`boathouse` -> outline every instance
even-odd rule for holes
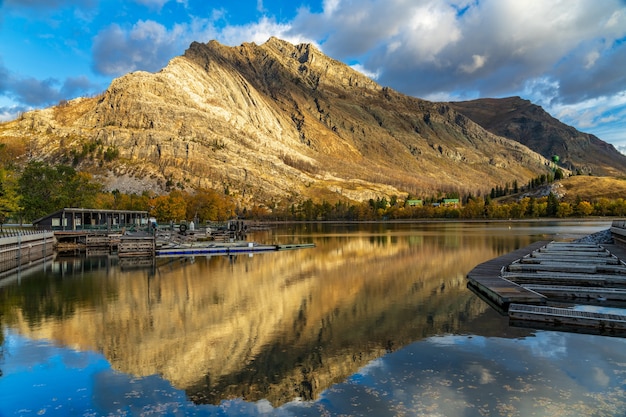
[[[65,231],[102,230],[118,230],[124,228],[133,228],[146,227],[148,223],[148,211],[112,210],[77,208],[64,208],[34,221],[33,222],[33,227],[43,230]]]

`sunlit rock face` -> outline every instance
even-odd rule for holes
[[[183,56],[174,58],[158,73],[133,72],[114,80],[100,96],[74,100],[52,108],[26,113],[13,122],[0,124],[0,141],[22,142],[27,156],[54,161],[75,161],[79,168],[90,171],[104,181],[107,187],[125,192],[163,191],[167,183],[190,189],[204,187],[225,190],[242,202],[275,203],[308,199],[333,201],[343,199],[362,202],[377,197],[455,190],[471,192],[488,191],[496,185],[517,180],[521,183],[549,170],[548,160],[519,143],[488,132],[446,104],[434,103],[406,96],[381,86],[347,66],[324,55],[311,44],[295,45],[273,38],[261,45],[245,44],[238,47],[226,47],[214,41],[204,44],[193,42]],[[103,151],[114,148],[119,153],[113,160],[103,159]],[[98,150],[77,158],[91,144]]]

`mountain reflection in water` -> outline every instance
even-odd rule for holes
[[[21,278],[18,284],[8,284],[0,289],[2,326],[33,340],[45,340],[80,351],[100,352],[114,370],[137,377],[161,376],[197,404],[220,404],[229,399],[242,399],[248,402],[268,401],[273,408],[294,401],[310,401],[331,393],[359,375],[374,373],[378,358],[403,348],[419,340],[448,335],[471,335],[463,344],[477,344],[483,336],[528,338],[533,330],[515,329],[466,288],[465,274],[477,264],[546,237],[522,232],[509,232],[494,226],[445,223],[434,226],[403,225],[395,227],[377,225],[346,228],[314,225],[290,229],[277,229],[257,235],[258,241],[270,240],[280,243],[313,241],[317,248],[252,255],[157,259],[153,266],[140,267],[113,257],[91,258],[59,258],[41,270]],[[430,370],[448,359],[435,349],[423,365]]]

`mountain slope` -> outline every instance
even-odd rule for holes
[[[518,97],[511,97],[500,99],[479,99],[470,101],[449,103],[451,107],[473,120],[492,133],[515,140],[538,152],[548,159],[557,154],[560,158],[560,165],[570,170],[597,175],[622,176],[626,174],[626,157],[609,144],[590,134],[583,133],[570,126],[564,124],[551,116],[540,107]]]
[[[522,183],[548,170],[549,161],[517,142],[491,134],[446,104],[433,103],[406,96],[381,86],[345,65],[329,58],[311,45],[293,45],[273,37],[263,45],[245,44],[238,47],[227,47],[213,41],[207,44],[193,43],[183,56],[174,58],[158,73],[135,72],[116,79],[102,96],[76,100],[48,109],[26,113],[17,120],[0,125],[0,141],[21,141],[31,157],[55,161],[71,161],[101,177],[109,189],[131,192],[150,188],[161,191],[168,187],[222,189],[244,202],[272,204],[300,201],[307,198],[328,200],[347,199],[360,201],[383,196],[414,194],[419,196],[451,191],[469,192],[486,191],[497,185],[517,180]],[[115,158],[103,158],[103,154],[110,149]],[[85,149],[100,149],[86,156]]]

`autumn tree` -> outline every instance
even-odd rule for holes
[[[211,189],[198,189],[193,195],[189,197],[186,210],[186,217],[189,219],[196,219],[200,222],[213,221],[225,221],[235,217],[235,205],[231,197],[217,192]]]
[[[151,207],[150,214],[154,216],[159,221],[177,221],[186,219],[186,196],[182,191],[173,190],[169,195],[158,196],[154,197],[150,202]]]

